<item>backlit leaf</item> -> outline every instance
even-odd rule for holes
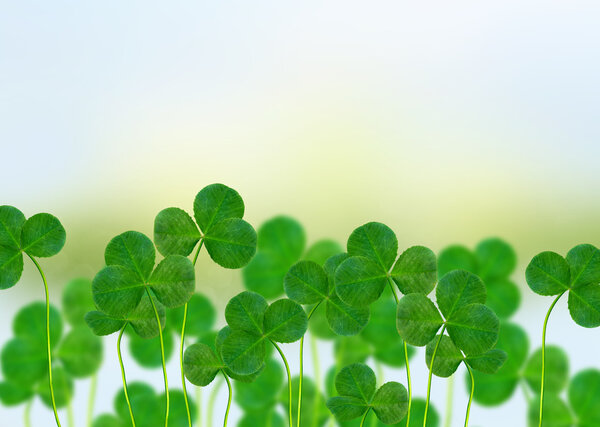
[[[373,410],[379,419],[381,421],[386,424],[391,424],[399,422],[406,416],[408,408],[408,394],[404,386],[396,382],[387,382],[380,387],[374,395],[371,403]]]
[[[337,335],[346,336],[354,335],[358,333],[368,324],[370,311],[368,307],[353,307],[343,302],[335,293],[328,298],[325,307],[325,313],[328,324],[332,331]],[[311,319],[312,324],[314,321],[314,313]],[[320,307],[318,310],[322,310]]]
[[[225,317],[229,326],[234,330],[238,330],[260,335],[263,333],[263,324],[264,318],[268,305],[267,301],[259,294],[252,292],[244,291],[233,297],[228,303],[225,309]]]
[[[493,349],[479,355],[467,357],[466,362],[475,370],[489,374],[495,374],[502,366],[505,362],[508,356],[506,352],[502,350],[498,349]]]
[[[124,317],[138,305],[144,293],[145,285],[137,273],[125,267],[118,265],[110,265],[102,269],[94,278],[92,284],[93,299],[98,308],[108,314],[119,317]]]
[[[265,346],[264,337],[257,335],[250,334],[246,332],[234,330],[223,342],[221,350],[221,355],[225,364],[233,373],[241,375],[247,375],[252,374],[261,369],[265,359]]]
[[[338,393],[343,396],[348,396],[356,398],[360,400],[364,403],[370,403],[376,390],[376,378],[374,373],[371,368],[361,363],[356,363],[344,367],[337,375],[335,381],[335,386]]]
[[[91,311],[86,314],[85,317],[86,324],[88,325],[95,335],[103,336],[111,334],[119,330],[125,324],[125,320],[112,317],[102,312],[98,311]]]
[[[179,255],[171,255],[162,260],[156,267],[151,276],[148,283],[154,292],[158,300],[164,305],[169,308],[174,308],[183,305],[190,300],[195,288],[195,274],[193,265],[189,259]]]
[[[318,264],[312,261],[299,261],[290,268],[284,279],[284,289],[289,298],[301,304],[313,304],[321,301],[328,296],[328,278],[323,268]]]
[[[186,348],[184,355],[184,359],[183,363],[185,376],[192,384],[199,386],[206,386],[212,382],[218,373],[224,366],[217,356],[210,347],[204,344],[196,343]]]
[[[439,335],[426,346],[426,364],[428,368],[431,364],[431,360],[437,344],[437,350],[433,364],[432,372],[437,376],[446,378],[451,376],[457,369],[460,364],[463,360],[463,355],[449,337],[445,335],[442,336],[438,346]]]

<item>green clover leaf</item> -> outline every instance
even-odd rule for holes
[[[335,378],[335,386],[339,396],[335,396],[328,399],[327,406],[338,421],[348,421],[365,415],[371,408],[380,421],[386,424],[393,424],[402,420],[406,416],[408,405],[408,395],[406,389],[401,384],[394,382],[387,382],[377,390],[375,374],[369,367],[363,364],[352,364],[342,369]]]
[[[166,256],[154,269],[155,253],[154,247],[150,239],[141,233],[129,231],[113,238],[107,247],[105,254],[106,266],[97,274],[92,283],[93,299],[98,308],[109,315],[122,318],[126,316],[137,307],[145,292],[151,289],[159,302],[169,308],[177,307],[186,303],[191,297],[195,286],[194,271],[191,261],[183,256],[177,255]]]
[[[88,328],[84,325],[80,325],[70,330],[61,341],[57,349],[56,355],[61,362],[66,372],[71,376],[75,378],[84,378],[92,375],[97,372],[101,365],[103,356],[102,340],[97,336]]]
[[[586,369],[576,374],[572,379],[569,385],[568,392],[568,400],[579,422],[579,426],[591,426],[600,424],[600,371],[596,369]]]
[[[84,278],[80,278],[69,281],[63,290],[62,299],[62,308],[64,316],[68,323],[73,327],[85,324],[85,316],[87,312],[95,310],[91,288],[92,288],[92,284],[91,280]]]
[[[434,339],[438,331],[444,322],[436,306],[427,296],[420,294],[408,294],[401,298],[398,303],[396,321],[397,329],[400,337],[409,344],[417,346],[424,346]]]

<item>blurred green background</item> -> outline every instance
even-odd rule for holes
[[[2,3],[0,17],[0,85],[1,203],[17,206],[28,216],[44,210],[59,217],[68,231],[67,243],[60,255],[45,264],[55,299],[66,280],[78,276],[92,277],[103,264],[103,249],[111,237],[130,228],[151,234],[154,216],[165,206],[179,206],[190,210],[197,190],[212,182],[222,182],[238,190],[246,202],[248,220],[256,226],[274,214],[287,213],[304,224],[310,241],[327,236],[343,242],[355,227],[369,220],[383,221],[396,231],[402,248],[421,243],[437,251],[452,242],[472,246],[483,237],[500,236],[515,246],[519,257],[518,281],[525,295],[517,320],[529,329],[535,346],[548,300],[529,293],[522,272],[533,255],[546,249],[564,253],[577,243],[600,244],[599,101],[598,18],[600,7],[596,2],[471,2],[417,4],[307,1],[299,4],[265,2],[199,3],[186,1],[163,3],[131,2],[75,3],[68,1]],[[222,270],[200,257],[198,286],[220,306],[241,289],[239,272]],[[0,340],[10,335],[9,321],[22,303],[43,297],[42,287],[29,264],[23,284],[0,294]],[[588,347],[595,332],[576,328],[560,304],[548,340],[572,345],[574,368],[583,368],[595,361],[574,349]]]

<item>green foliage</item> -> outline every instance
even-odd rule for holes
[[[168,427],[189,427],[188,420],[187,411],[184,394],[182,390],[170,390],[169,394],[170,396],[170,408],[168,422]],[[196,414],[196,405],[194,401],[188,397],[188,403],[190,407],[190,414]],[[165,419],[165,405],[160,405],[161,412],[160,419]],[[164,402],[166,397],[164,393],[158,396],[159,402]]]
[[[586,369],[576,374],[572,379],[569,385],[568,392],[568,400],[580,426],[592,426],[600,424],[600,371],[597,369]]]
[[[413,246],[402,253],[395,264],[391,272],[391,276],[398,287],[402,294],[419,293],[426,295],[430,293],[433,289],[437,280],[437,263],[435,254],[428,248],[421,246]]]
[[[301,225],[294,219],[286,216],[277,216],[263,223],[258,232],[258,245],[257,254],[243,270],[243,279],[246,289],[260,294],[264,297],[270,299],[280,296],[284,290],[283,286],[284,278],[290,267],[300,259],[305,249],[306,241],[305,233]]]
[[[427,296],[420,294],[409,294],[401,298],[398,304],[397,313],[397,329],[400,335],[407,343],[417,346],[422,346],[426,345],[432,340],[443,323],[443,319],[434,304]]]
[[[569,408],[562,398],[552,394],[548,394],[544,396],[543,415],[544,427],[571,427],[573,424],[573,417]],[[537,395],[533,402],[529,404],[528,415],[528,427],[535,427],[539,425],[539,414],[540,400]]]
[[[497,341],[499,332],[499,320],[492,310],[485,305],[476,303],[465,306],[456,311],[446,322],[448,333],[458,348],[470,356],[481,354],[493,348]]]
[[[541,295],[558,295],[568,291],[568,304],[571,317],[578,325],[588,328],[600,327],[600,251],[594,245],[582,244],[571,249],[565,258],[554,252],[543,252],[535,256],[527,267],[526,274],[527,283],[534,292]]]
[[[151,386],[142,382],[132,382],[128,384],[128,392],[133,413],[135,417],[136,426],[145,427],[156,427],[156,420],[165,419],[162,415],[163,407],[162,402]],[[124,391],[120,390],[114,398],[114,405],[115,411],[118,416],[125,425],[131,425],[129,410],[125,396]]]
[[[443,277],[454,270],[463,270],[477,275],[485,284],[487,297],[485,302],[496,314],[500,319],[507,319],[515,313],[520,303],[520,296],[519,287],[509,278],[516,266],[516,254],[509,244],[498,238],[489,238],[481,241],[473,251],[461,245],[452,245],[441,251],[438,257],[438,271],[439,277]]]
[[[36,214],[26,220],[24,214],[14,207],[3,204],[0,208],[0,289],[6,289],[15,285],[20,279],[23,269],[23,252],[32,257],[50,257],[56,255],[64,246],[66,239],[66,233],[60,221],[55,217],[46,213]]]
[[[194,293],[188,303],[188,310],[185,334],[188,336],[199,338],[211,331],[214,326],[216,318],[216,309],[208,298],[204,295],[199,293]],[[184,311],[183,307],[180,307],[168,310],[167,317],[167,326],[177,333],[181,331],[183,324]]]
[[[299,340],[307,330],[307,316],[301,306],[295,302],[287,299],[281,299],[269,305],[263,297],[253,292],[245,291],[232,298],[226,307],[225,314],[231,333],[223,340],[220,352],[226,366],[234,373],[240,375],[249,375],[255,373],[263,366],[266,354],[265,341],[292,342]]]
[[[406,416],[408,405],[408,397],[405,387],[395,382],[387,382],[377,390],[375,374],[369,367],[363,364],[352,364],[342,369],[337,375],[335,381],[335,386],[339,396],[328,398],[327,405],[338,421],[348,421],[364,415],[369,409],[373,410],[379,420],[386,424],[397,423]]]
[[[529,342],[525,331],[520,327],[511,323],[505,322],[501,324],[497,346],[507,354],[507,359],[501,368],[493,375],[488,373],[480,372],[474,372],[475,384],[474,400],[481,405],[490,406],[498,405],[508,400],[513,393],[521,379],[521,372],[528,356]],[[467,374],[465,377],[468,386],[470,380]]]
[[[474,274],[463,270],[454,270],[441,278],[436,289],[436,298],[439,309],[446,318],[450,318],[458,311],[462,308],[468,305],[477,303],[484,304],[486,300],[486,289],[482,280]]]
[[[0,382],[0,401],[3,405],[8,406],[12,406],[20,404],[30,399],[33,395],[33,391],[30,389],[9,381]]]
[[[84,278],[78,278],[68,282],[63,291],[62,298],[62,308],[65,319],[73,327],[85,324],[85,316],[87,312],[95,310],[91,288],[92,288],[92,284],[91,280]]]
[[[54,392],[55,404],[57,408],[61,408],[67,406],[74,394],[74,385],[71,376],[61,367],[52,367],[52,380]],[[50,388],[48,387],[49,381],[47,373],[45,378],[37,384],[36,391],[42,402],[48,407],[52,408],[52,401],[50,393]]]
[[[331,284],[337,267],[345,258],[345,254],[335,254],[326,261],[327,270],[313,261],[302,260],[293,265],[285,276],[284,287],[289,298],[301,304],[319,304],[325,302],[325,318],[330,329],[338,335],[354,335],[360,332],[369,321],[369,309],[350,306],[342,301]]]
[[[426,365],[430,366],[433,353],[439,339],[440,340],[432,368],[433,374],[437,376],[447,378],[454,374],[461,362],[463,362],[463,356],[460,350],[456,346],[449,336],[438,336],[426,346]]]
[[[553,394],[557,395],[564,390],[567,384],[569,376],[569,367],[568,356],[560,347],[548,345],[545,352],[545,360],[546,368],[544,388],[545,393]],[[530,387],[538,394],[541,386],[542,348],[535,351],[530,357],[525,367],[523,375]]]
[[[278,400],[279,391],[283,385],[284,377],[284,371],[280,364],[272,359],[268,359],[264,369],[258,376],[255,381],[250,383],[238,382],[235,383],[235,391],[234,396],[236,403],[245,411],[257,411],[266,410],[275,406]]]
[[[143,338],[136,334],[129,334],[129,346],[130,354],[139,365],[146,368],[157,368],[162,366],[162,356],[160,342],[160,337],[156,336],[152,338]],[[163,344],[165,360],[168,361],[173,353],[174,347],[173,336],[169,333],[165,333],[163,336]]]
[[[336,292],[343,302],[349,305],[359,307],[366,307],[378,299],[387,285],[388,281],[387,275],[375,261],[361,256],[352,256],[340,264],[335,273],[335,284]]]
[[[103,354],[102,342],[100,338],[92,333],[90,329],[83,325],[72,329],[65,336],[58,347],[56,354],[58,358],[61,362],[66,372],[75,378],[80,378],[87,377],[95,373],[99,369],[102,362]]]
[[[165,209],[157,215],[154,225],[154,238],[158,251],[166,257],[177,255],[185,257],[191,254],[198,242],[202,241],[213,261],[225,268],[238,269],[248,264],[256,252],[257,236],[252,226],[242,219],[245,209],[241,196],[233,189],[221,184],[213,184],[203,188],[196,196],[194,203],[194,217],[196,222],[183,210],[173,207]]]
[[[207,344],[197,343],[186,348],[183,361],[184,367],[184,372],[187,379],[193,384],[200,386],[206,386],[212,382],[220,370],[224,368],[223,364],[212,349]]]
[[[126,424],[118,417],[111,414],[102,414],[95,418],[93,422],[92,427],[126,427]]]

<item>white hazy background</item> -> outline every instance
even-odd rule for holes
[[[343,243],[353,228],[371,219],[385,222],[397,232],[401,247],[424,243],[437,251],[456,241],[472,246],[483,237],[498,235],[513,243],[519,254],[519,268],[514,278],[523,287],[523,304],[515,319],[529,331],[533,349],[540,344],[541,322],[551,300],[530,293],[522,273],[532,255],[547,249],[564,253],[577,243],[600,244],[600,176],[597,169],[600,152],[600,55],[600,4],[594,1],[412,2],[368,2],[336,1],[270,2],[26,1],[12,2],[0,0],[0,203],[18,206],[28,216],[44,210],[59,216],[68,231],[68,242],[62,254],[43,262],[50,278],[52,299],[58,304],[63,283],[76,276],[92,277],[102,267],[102,253],[110,237],[132,228],[151,234],[153,217],[165,206],[180,206],[190,210],[195,193],[207,183],[223,182],[237,189],[245,199],[248,219],[255,225],[278,213],[292,214],[305,225],[310,241],[329,236]],[[550,321],[548,343],[560,343],[570,351],[571,373],[597,364],[599,331],[580,329],[570,320],[565,301],[558,304]],[[0,343],[12,336],[11,320],[20,305],[43,298],[42,285],[29,264],[21,284],[0,294]],[[199,268],[199,289],[211,297],[221,310],[228,299],[242,289],[239,272],[223,271],[203,259]],[[473,426],[525,426],[525,398],[518,391],[508,404],[491,410],[474,405],[471,418]],[[107,341],[95,413],[112,412],[112,398],[121,386],[112,336]],[[162,391],[161,370],[143,371],[126,356],[128,380],[144,379]],[[453,426],[462,426],[466,401],[461,370],[457,376]],[[425,395],[426,379],[422,352],[412,362],[415,396]],[[76,425],[85,425],[87,381],[77,383]],[[34,427],[52,425],[51,411],[36,401],[32,419]],[[22,425],[23,407],[1,408],[3,425]],[[435,379],[432,399],[439,412],[444,412],[446,380]],[[169,364],[171,385],[179,386],[177,357]],[[225,393],[216,407],[214,425],[221,425]],[[297,345],[284,347],[296,369]],[[386,378],[404,380],[404,371],[386,372]],[[331,359],[326,343],[322,345],[323,363]],[[231,426],[240,414],[235,408]]]

